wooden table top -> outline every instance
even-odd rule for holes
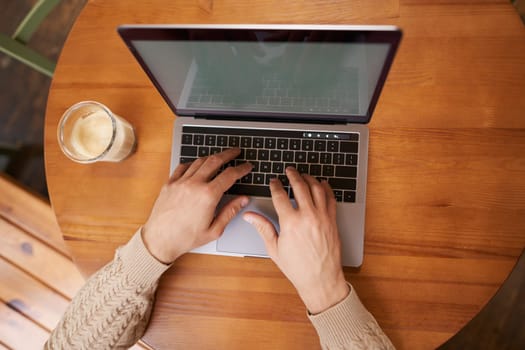
[[[116,33],[116,26],[126,23],[309,23],[332,24],[396,24],[404,30],[404,37],[370,125],[370,138],[364,266],[359,270],[345,269],[346,276],[395,345],[401,349],[432,349],[449,339],[481,309],[504,281],[525,245],[525,28],[507,0],[497,2],[439,3],[406,0],[350,1],[275,1],[151,0],[143,2],[89,0],[64,46],[50,90],[45,125],[45,148],[47,179],[53,208],[74,260],[86,277],[113,258],[115,248],[126,242],[147,217],[160,188],[168,176],[173,114]],[[319,347],[318,338],[293,287],[270,260],[186,254],[160,281],[155,312],[144,340],[156,348],[303,349]],[[138,151],[124,163],[74,164],[59,151],[55,132],[61,114],[71,105],[82,100],[101,101],[136,126]]]

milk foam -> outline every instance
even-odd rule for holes
[[[78,119],[73,126],[71,133],[71,146],[80,154],[88,158],[95,158],[101,155],[108,147],[112,139],[113,131],[112,120],[103,110],[96,110],[86,116]]]

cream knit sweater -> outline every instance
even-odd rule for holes
[[[146,330],[152,309],[155,291],[160,277],[171,266],[160,263],[152,256],[145,247],[139,230],[126,245],[117,249],[114,260],[93,275],[75,297],[45,345],[45,349],[126,349],[136,343]],[[340,303],[317,315],[308,315],[320,338],[320,343],[323,349],[394,349],[393,345],[380,328],[374,318],[363,306],[352,287],[349,295]]]

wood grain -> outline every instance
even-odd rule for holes
[[[57,253],[50,247],[12,225],[0,219],[0,238],[1,242],[0,247],[0,257],[12,263],[22,267],[33,276],[52,288],[56,288],[59,293],[70,299],[75,295],[79,288],[84,282],[83,278],[79,275],[75,266],[71,264],[69,259]]]
[[[30,232],[37,237],[65,255],[69,257],[69,253],[63,239],[54,214],[50,206],[47,202],[23,189],[6,176],[2,174],[0,177],[0,193],[3,193],[0,197],[0,217]]]
[[[42,349],[45,342],[49,336],[49,332],[40,327],[17,312],[13,310],[3,303],[0,303],[0,338],[6,346],[12,349]],[[20,335],[26,335],[25,337]]]
[[[370,125],[370,140],[364,265],[359,269],[345,269],[346,277],[353,283],[362,300],[399,349],[433,349],[451,337],[480,310],[501,285],[525,245],[525,121],[523,92],[525,88],[525,28],[508,1],[361,1],[291,1],[277,4],[269,0],[246,3],[238,0],[210,1],[177,1],[155,0],[131,6],[123,0],[109,2],[91,1],[80,15],[62,52],[49,95],[46,118],[46,168],[52,204],[68,246],[83,275],[90,275],[112,258],[116,247],[126,242],[147,217],[160,188],[168,176],[173,115],[114,31],[122,23],[289,23],[392,24],[402,27],[405,35]],[[318,348],[317,337],[292,286],[268,259],[243,259],[189,254],[178,260],[161,281],[155,312],[144,340],[158,348]],[[139,146],[134,156],[119,164],[77,165],[62,156],[56,141],[56,125],[61,115],[71,104],[88,99],[99,100],[128,120],[136,127]]]
[[[29,275],[2,259],[0,259],[0,272],[2,276],[2,283],[0,286],[0,299],[11,307],[40,325],[49,331],[53,330],[65,311],[70,301],[43,284],[40,283]]]

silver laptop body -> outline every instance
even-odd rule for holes
[[[181,152],[184,132],[190,140],[189,148],[197,150],[199,146],[191,144],[194,130],[203,130],[207,133],[220,135],[226,130],[243,130],[242,135],[257,134],[262,131],[279,133],[283,135],[302,135],[304,139],[319,141],[358,138],[355,191],[344,191],[345,199],[337,202],[337,220],[342,246],[342,259],[345,266],[360,266],[363,260],[369,131],[366,125],[370,119],[402,35],[398,28],[389,26],[240,25],[127,25],[119,27],[119,33],[171,108],[177,115],[174,124],[170,173],[185,157]],[[195,253],[241,256],[267,257],[263,241],[253,227],[242,219],[242,214],[234,218],[220,238],[194,250]],[[279,231],[278,219],[270,197],[252,196],[250,203],[244,210],[258,212],[268,217]],[[229,201],[233,195],[225,194],[219,206]],[[350,202],[346,202],[348,192],[352,192]]]

